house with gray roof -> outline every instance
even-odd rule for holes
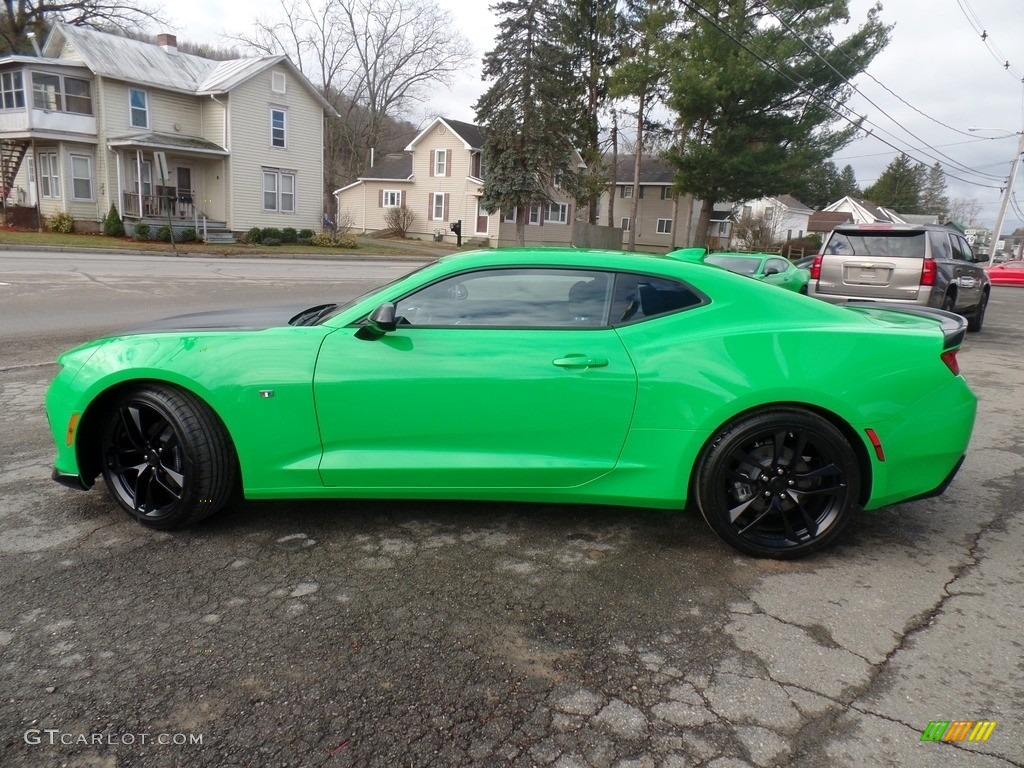
[[[445,117],[436,117],[411,141],[404,151],[384,156],[354,182],[335,191],[339,222],[344,222],[358,232],[380,232],[389,229],[389,211],[405,208],[411,223],[406,235],[414,238],[456,241],[450,225],[460,223],[463,240],[497,247],[514,244],[516,236],[516,211],[487,213],[482,204],[486,167],[483,156],[483,132],[479,126]],[[527,212],[526,241],[528,245],[565,244],[571,243],[577,210],[572,197],[557,185],[549,193],[549,199],[531,206]],[[574,153],[576,165],[582,167],[582,160]]]
[[[95,230],[114,204],[130,230],[137,224],[188,226],[238,233],[254,227],[320,228],[323,214],[324,115],[337,113],[286,56],[265,56],[219,61],[179,52],[174,35],[160,35],[156,45],[80,27],[57,24],[37,56],[0,57],[0,183],[6,204],[36,208],[44,217],[67,211],[75,218],[78,230]]]

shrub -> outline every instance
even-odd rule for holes
[[[281,229],[270,227],[262,229],[260,233],[260,242],[268,246],[267,239],[276,239],[278,242],[273,244],[280,244],[282,237]]]
[[[336,239],[337,245],[343,248],[358,248],[358,242],[354,233],[345,233]]]
[[[277,246],[281,244],[281,239],[277,237],[262,235],[262,245],[267,246]]]
[[[109,211],[103,223],[103,235],[110,237],[124,237],[126,233],[122,220],[115,205],[111,204]]]
[[[161,242],[171,242],[172,238],[172,232],[170,226],[164,225],[157,228],[154,235],[154,240]]]
[[[315,233],[312,229],[305,228],[298,231],[298,238],[301,242],[302,239],[309,240],[313,237]]]
[[[199,239],[195,228],[189,227],[181,231],[178,238],[179,242],[195,242]]]
[[[259,227],[254,227],[249,230],[245,237],[246,242],[253,244],[259,244],[261,241],[261,231]]]
[[[73,216],[69,213],[65,212],[60,212],[48,218],[47,225],[49,230],[56,233],[73,233],[75,221]]]
[[[296,229],[291,227],[282,229],[281,238],[282,243],[289,244],[295,244],[298,240],[298,233]]]
[[[146,241],[150,239],[151,235],[151,230],[150,225],[143,223],[135,224],[134,231],[134,239],[138,241]]]
[[[407,206],[402,206],[388,209],[384,217],[388,233],[393,236],[405,238],[408,232],[416,220],[416,215]]]
[[[319,247],[332,247],[336,244],[333,235],[329,232],[314,233],[310,239],[310,244]]]

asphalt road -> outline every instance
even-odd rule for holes
[[[0,252],[0,766],[145,766],[525,766],[645,768],[776,766],[1024,766],[1024,666],[1021,662],[1024,608],[1021,426],[1024,422],[1024,289],[996,288],[985,331],[969,337],[959,358],[982,404],[967,463],[944,496],[858,516],[841,545],[793,564],[747,559],[720,544],[696,515],[619,508],[419,502],[243,503],[184,533],[166,534],[143,529],[113,507],[102,487],[81,494],[50,482],[51,448],[41,404],[56,352],[99,333],[171,314],[217,307],[348,298],[417,266],[411,262],[228,260]],[[995,721],[985,742],[921,742],[931,721]]]

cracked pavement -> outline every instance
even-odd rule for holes
[[[997,288],[984,333],[969,336],[959,360],[982,403],[968,462],[944,496],[858,516],[838,547],[792,564],[744,558],[718,542],[697,515],[618,508],[422,502],[242,503],[187,531],[169,534],[145,530],[116,510],[102,487],[78,494],[49,481],[51,450],[41,403],[55,353],[102,328],[232,300],[241,303],[324,294],[325,269],[345,296],[392,276],[364,267],[352,281],[344,265],[245,264],[243,281],[219,264],[149,257],[77,265],[75,274],[48,259],[10,261],[1,252],[0,345],[0,703],[0,766],[552,766],[559,768],[902,766],[1024,766],[1021,706],[1024,700],[1021,491],[1023,407],[1015,393],[1024,380],[1024,291]],[[992,720],[998,724],[986,742],[922,743],[921,732],[934,720]],[[156,743],[159,736],[201,738],[201,743]]]

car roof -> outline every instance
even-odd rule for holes
[[[842,224],[834,227],[834,231],[844,232],[868,232],[883,231],[906,232],[919,232],[932,231],[955,232],[953,228],[937,224],[906,224],[878,222],[865,224]]]

